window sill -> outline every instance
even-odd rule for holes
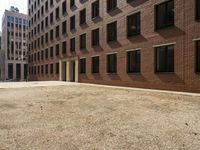
[[[175,72],[155,72],[155,74],[163,74],[163,75],[167,74],[171,75],[175,75]]]
[[[108,10],[107,8],[107,13],[110,13],[118,9],[118,7],[115,7]]]
[[[156,28],[155,31],[159,31],[167,29],[172,29],[176,26],[174,25],[175,24],[171,25],[159,28]]]
[[[141,72],[133,72],[131,73],[126,73],[129,75],[141,75]]]

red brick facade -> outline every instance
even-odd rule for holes
[[[49,7],[50,10],[44,15],[49,16],[51,12],[55,10],[57,6],[60,6],[60,13],[61,19],[41,33],[36,37],[31,38],[30,43],[34,41],[38,37],[44,34],[52,28],[53,29],[58,25],[60,25],[60,32],[61,36],[58,40],[56,39],[40,48],[30,49],[30,56],[39,51],[54,46],[58,43],[60,44],[60,56],[44,60],[45,61],[33,61],[29,63],[30,71],[30,80],[59,80],[59,75],[55,73],[55,64],[54,67],[54,73],[46,75],[45,73],[41,74],[41,72],[35,74],[31,71],[34,66],[39,66],[54,63],[58,63],[61,58],[70,58],[77,55],[79,58],[86,57],[86,74],[79,74],[78,76],[79,82],[112,85],[157,89],[161,89],[183,91],[200,92],[200,75],[195,72],[195,49],[196,51],[195,40],[200,38],[200,22],[195,20],[195,0],[174,0],[175,6],[174,12],[175,16],[175,26],[161,30],[155,31],[155,5],[163,2],[167,0],[135,0],[128,4],[126,0],[117,0],[117,9],[109,13],[106,11],[107,5],[106,0],[100,0],[100,18],[96,20],[91,20],[91,3],[97,0],[83,1],[76,0],[76,8],[70,9],[69,1],[67,0],[67,15],[63,17],[61,12],[63,0],[57,1],[59,2],[54,1],[54,7]],[[155,73],[155,47],[159,45],[168,44],[174,44],[174,73]],[[141,72],[134,74],[127,74],[126,68],[126,60],[127,50],[131,49],[141,49]],[[126,35],[127,32],[126,27],[126,17],[130,14],[136,12],[141,12],[141,35],[128,39]],[[116,52],[117,52],[117,74],[107,74],[107,61],[106,54]],[[106,27],[108,23],[112,22],[117,20],[117,42],[109,43],[106,41],[107,31]],[[100,28],[100,47],[91,47],[91,31],[96,28]],[[100,74],[91,74],[91,58],[96,55],[100,56]],[[83,51],[80,51],[79,46],[79,36],[85,32],[87,35],[87,50]],[[86,24],[84,27],[80,27],[79,22],[79,16],[80,10],[84,9],[85,7],[87,13]],[[76,32],[70,32],[70,17],[76,14]],[[72,37],[76,37],[76,53],[70,53],[70,40]],[[62,29],[61,25],[64,20],[67,20],[67,37],[62,36],[61,29]],[[67,40],[67,55],[62,55],[62,42]],[[41,6],[46,3],[41,1],[40,7]],[[30,27],[30,32],[34,27],[34,25]],[[28,7],[31,8],[32,1]]]

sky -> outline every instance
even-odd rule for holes
[[[9,10],[10,8],[10,6],[14,6],[18,8],[21,14],[22,13],[27,14],[27,0],[0,0],[0,31],[2,31],[2,19],[5,9]]]

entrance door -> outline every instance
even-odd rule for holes
[[[67,81],[66,74],[66,62],[62,62],[62,81]]]

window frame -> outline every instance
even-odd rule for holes
[[[135,49],[137,50],[133,50],[127,51],[127,58],[126,56],[127,64],[127,74],[138,73],[142,72],[141,71],[141,49]],[[131,57],[130,53],[135,53],[131,55],[135,56],[134,57],[134,60],[133,61],[136,67],[135,71],[131,66],[135,66],[132,64],[133,65],[129,65],[131,64],[131,60],[130,57]],[[139,61],[138,58],[138,54],[139,56]]]
[[[110,74],[117,74],[117,69],[118,71],[117,67],[117,63],[118,65],[117,60],[117,53],[110,53],[112,54],[107,54],[107,63],[106,61],[107,67],[107,73]],[[108,58],[112,56],[114,56],[114,60],[113,61],[115,62],[111,62],[111,60],[108,60],[112,58]],[[109,66],[111,65],[115,65],[113,67]],[[115,64],[110,64],[113,63]]]

